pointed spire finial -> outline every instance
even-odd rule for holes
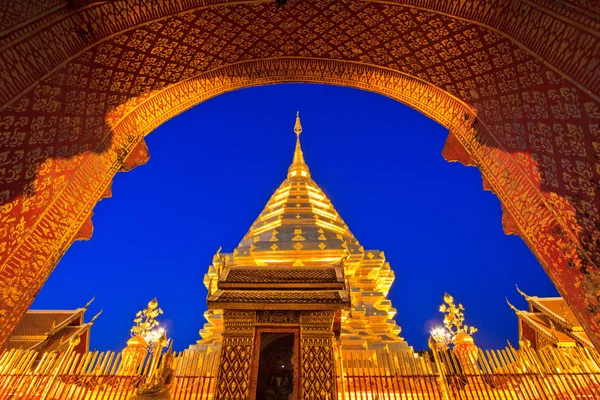
[[[506,298],[506,301],[510,308],[517,314],[519,314],[521,311],[514,306],[509,302],[508,298]]]
[[[83,308],[85,310],[89,309],[88,308],[95,299],[95,294],[92,299],[87,303],[86,304]]]
[[[93,325],[93,324],[100,315],[102,314],[103,310],[102,308],[88,323],[88,324]]]
[[[527,300],[529,301],[530,297],[519,289],[518,285],[515,285],[518,292],[520,294]]]
[[[295,151],[294,153],[293,162],[288,171],[288,178],[299,176],[304,177],[310,177],[309,169],[305,162],[300,142],[300,135],[302,132],[302,127],[299,115],[299,111],[297,111],[295,124],[294,129],[297,138],[296,143]]]
[[[302,132],[302,128],[299,115],[299,111],[297,111],[296,116],[296,120],[294,128],[294,132],[299,136]]]

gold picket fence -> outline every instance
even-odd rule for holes
[[[149,355],[137,368],[131,368],[123,360],[121,353],[107,352],[90,352],[82,355],[77,353],[43,354],[40,359],[37,353],[32,351],[12,350],[0,355],[0,399],[39,400],[126,400],[145,381],[151,361]],[[175,377],[172,388],[172,400],[207,400],[212,399],[216,382],[219,356],[218,351],[209,354],[200,352],[174,353],[173,366]]]
[[[529,349],[519,350],[509,347],[502,350],[486,351],[478,350],[468,362],[460,363],[458,358],[447,352],[436,352],[435,355],[367,350],[337,352],[337,368],[338,400],[414,400],[429,399],[452,400],[456,399],[493,400],[600,400],[600,357],[596,351],[579,348],[564,349],[548,348],[537,351]]]
[[[458,358],[447,352],[425,353],[391,352],[375,350],[345,351],[336,349],[336,364],[338,400],[414,400],[428,399],[453,400],[457,399],[490,400],[600,400],[600,357],[596,351],[578,348],[569,349],[519,350],[510,347],[502,350],[481,351],[471,356],[470,362],[460,363]],[[123,362],[122,353],[104,352],[47,354],[39,355],[32,351],[12,350],[0,354],[0,399],[38,400],[100,400],[127,399],[145,381],[150,363],[149,357],[133,369]],[[174,354],[173,366],[175,374],[172,390],[173,400],[209,400],[214,396],[219,360],[219,353],[183,352]]]

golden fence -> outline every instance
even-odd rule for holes
[[[69,352],[59,354],[53,353],[40,355],[34,351],[12,350],[4,353],[0,356],[0,399],[79,400],[126,400],[146,379],[151,362],[151,356],[144,357],[138,365],[133,366],[122,358],[122,353],[106,352],[91,352],[84,354]],[[209,354],[197,352],[174,353],[173,366],[175,376],[172,387],[172,399],[177,400],[192,399],[197,400],[212,399],[216,382],[219,354],[215,352]]]
[[[336,365],[338,400],[405,400],[429,399],[452,400],[456,399],[491,400],[600,400],[600,356],[593,350],[578,348],[567,349],[519,350],[510,347],[502,350],[490,351],[478,351],[462,361],[450,352],[421,353],[369,350],[353,351],[336,349]],[[39,354],[31,351],[11,350],[0,355],[0,399],[38,400],[100,400],[127,399],[147,378],[151,361],[148,356],[133,365],[129,362],[124,362],[122,353],[106,352]],[[219,363],[219,353],[189,352],[174,354],[173,365],[175,376],[171,389],[173,400],[188,400],[213,399]]]
[[[455,399],[492,400],[600,400],[600,357],[596,351],[579,348],[564,349],[548,348],[537,351],[529,349],[519,350],[509,347],[503,350],[483,351],[479,349],[462,362],[449,351],[424,354],[367,350],[337,352],[337,368],[338,400],[395,400],[430,399],[451,400]]]

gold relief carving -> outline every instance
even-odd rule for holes
[[[323,312],[309,312],[303,311],[300,316],[300,324],[302,332],[302,335],[308,334],[329,335],[333,336],[333,326],[335,311]]]
[[[331,312],[302,312],[300,317],[301,335],[301,364],[302,376],[301,399],[309,399],[313,400],[329,398],[336,398],[335,379],[335,367],[333,349],[333,324],[335,312]]]
[[[303,338],[301,340],[301,362],[302,376],[301,399],[319,400],[322,399],[335,399],[337,396],[335,384],[335,366],[333,350],[333,338]]]
[[[257,323],[266,324],[298,324],[300,321],[300,312],[294,311],[257,311]]]
[[[250,376],[250,372],[252,364],[252,356],[254,349],[254,339],[256,319],[256,313],[253,311],[231,311],[225,310],[223,313],[223,323],[224,327],[219,368],[216,391],[216,399],[221,400],[231,400],[236,399],[243,400],[247,398],[249,392]]]
[[[235,311],[225,310],[223,313],[223,322],[224,328],[223,335],[253,335],[256,322],[256,311]]]
[[[531,7],[520,1],[466,2],[458,0],[410,0],[403,3],[403,7],[399,7],[390,2],[383,4],[373,3],[373,7],[383,8],[385,15],[393,15],[398,10],[411,11],[415,14],[432,11],[458,17],[454,24],[463,28],[468,24],[483,24],[489,26],[494,35],[506,35],[534,55],[542,58],[547,63],[562,71],[568,71],[583,85],[588,86],[591,93],[598,93],[597,87],[589,87],[591,83],[597,83],[595,75],[585,68],[595,45],[595,32],[586,27],[595,21],[585,22],[575,21],[587,17],[582,13],[572,12],[571,8],[552,5],[545,1],[543,6]],[[10,91],[6,95],[23,90],[39,77],[51,73],[53,68],[85,49],[98,44],[130,25],[122,20],[123,11],[118,4],[105,3],[100,7],[92,5],[75,14],[60,14],[56,20],[45,21],[49,29],[34,30],[27,26],[3,39],[5,47],[14,57],[3,58],[11,63],[6,70],[20,72],[20,76],[12,75],[6,79],[12,81],[7,87]],[[183,3],[172,0],[165,1],[163,7],[157,8],[147,7],[143,0],[129,0],[128,9],[135,14],[127,21],[135,21],[139,27],[146,27],[153,21],[155,27],[173,26],[163,31],[171,42],[182,38],[176,34],[185,29],[167,20],[187,9],[188,13],[182,19],[189,20],[193,12],[204,11],[199,9],[211,9],[206,0],[195,0]],[[80,25],[81,20],[103,22],[94,26],[93,43],[89,46],[89,40],[66,40],[67,34],[72,32],[72,27]],[[361,2],[355,2],[352,7],[357,10],[357,22],[374,15]],[[149,48],[152,43],[147,38],[129,42],[131,47],[143,48],[144,42]],[[170,49],[159,53],[165,55],[170,54],[184,60],[192,58]],[[13,55],[28,55],[35,48],[43,52],[37,58],[25,57],[19,58]],[[437,41],[439,33],[435,30],[429,30],[427,37]],[[436,56],[426,52],[419,61],[435,60]],[[139,58],[130,58],[121,68],[139,63]],[[494,65],[504,65],[507,55],[494,59]],[[398,17],[391,22],[403,28],[405,19]],[[555,12],[548,12],[547,7],[560,10],[560,14],[569,14],[568,18],[561,17]],[[541,39],[549,35],[553,36],[552,47]],[[573,49],[573,53],[568,56],[556,49]],[[189,77],[189,71],[175,71],[178,76]],[[507,26],[512,27],[510,35],[501,32]],[[236,61],[236,57],[230,54],[228,62]],[[466,42],[461,42],[461,47],[467,46]],[[530,34],[535,27],[536,35]],[[398,50],[391,46],[388,51]],[[412,5],[419,8],[411,10]],[[219,5],[221,10],[228,9]],[[188,33],[198,28],[191,28]],[[380,37],[387,37],[381,32]],[[19,39],[15,44],[10,42]],[[256,16],[252,12],[249,17]],[[43,40],[48,44],[44,47]],[[265,14],[264,10],[258,15]]]
[[[248,336],[244,337],[224,337],[221,352],[216,388],[215,398],[218,400],[244,400],[248,397],[250,382],[250,374],[254,342],[253,336]]]
[[[218,298],[218,302],[237,302],[260,303],[272,303],[276,304],[285,303],[340,303],[342,300],[338,291],[313,291],[307,292],[299,291],[295,292],[277,291],[226,291],[221,294]]]
[[[290,269],[286,271],[279,272],[275,278],[269,271],[265,271],[258,269],[253,270],[241,269],[232,269],[227,276],[226,282],[240,283],[262,283],[266,282],[273,283],[317,283],[330,282],[336,279],[336,271],[332,268],[326,269]]]

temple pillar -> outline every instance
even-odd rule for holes
[[[252,356],[254,348],[254,340],[256,321],[256,311],[224,311],[223,316],[224,327],[219,368],[217,379],[215,398],[217,400],[244,400],[249,399],[250,377],[252,362]]]
[[[301,313],[300,320],[300,337],[301,357],[300,362],[301,380],[300,399],[321,400],[337,398],[334,355],[334,336],[333,327],[335,311],[306,311]]]

